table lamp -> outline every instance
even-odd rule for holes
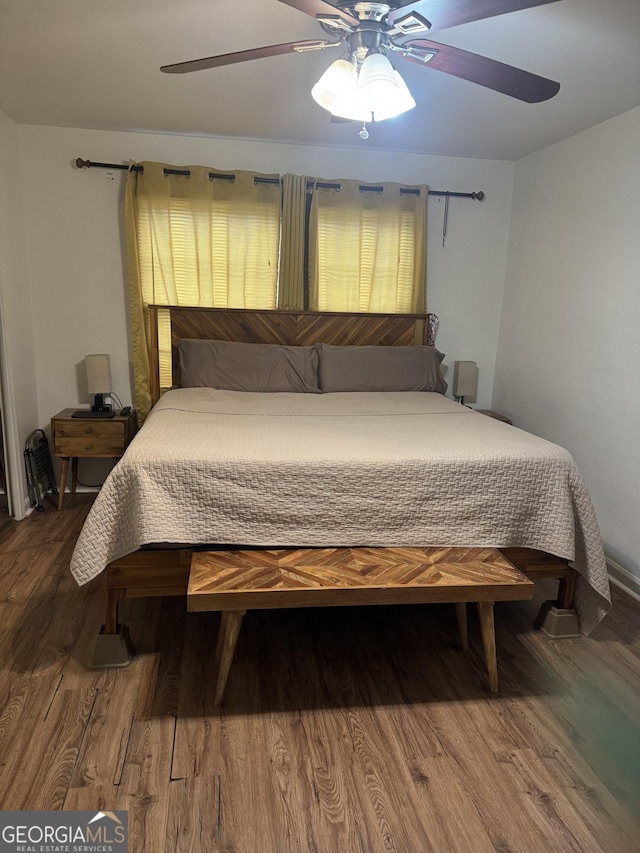
[[[457,398],[460,403],[464,404],[464,397],[471,398],[472,403],[476,400],[478,385],[478,370],[477,363],[472,361],[454,361],[453,395]]]
[[[108,417],[112,416],[112,408],[105,403],[104,395],[110,393],[112,389],[112,385],[110,363],[110,356],[107,354],[91,354],[84,357],[87,377],[87,385],[89,393],[94,395],[94,402],[90,409],[98,417]]]

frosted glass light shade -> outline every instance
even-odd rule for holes
[[[392,100],[388,100],[380,107],[374,110],[374,121],[380,121],[385,120],[399,115],[415,107],[416,103],[401,75],[395,70],[393,71],[397,87],[397,91]]]
[[[383,54],[368,54],[364,60],[360,69],[357,88],[359,100],[372,112],[384,112],[390,110],[398,96],[398,85],[392,65]]]
[[[363,122],[369,122],[373,120],[373,116],[370,110],[365,105],[360,102],[355,86],[354,85],[353,90],[343,92],[337,100],[331,110],[332,115],[341,118]]]
[[[110,356],[107,354],[91,354],[84,357],[87,376],[88,393],[93,394],[104,394],[109,393],[112,389],[112,385],[110,363]]]
[[[339,99],[350,92],[355,92],[357,77],[356,67],[346,59],[339,59],[331,64],[311,90],[312,98],[322,107],[331,112]]]

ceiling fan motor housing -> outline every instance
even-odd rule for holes
[[[406,15],[406,28],[399,23],[391,27],[386,20],[388,14],[397,4],[370,2],[337,3],[338,8],[347,12],[360,20],[357,28],[345,27],[343,23],[334,22],[318,16],[321,26],[331,35],[345,40],[348,44],[350,57],[360,64],[369,53],[386,53],[391,50],[403,50],[393,40],[393,36],[402,36],[417,30],[424,32],[430,28],[430,23],[420,16]]]
[[[349,52],[359,61],[363,60],[369,53],[386,53],[390,40],[383,30],[381,24],[374,22],[368,22],[359,26],[358,30],[348,36],[346,40],[349,46]]]

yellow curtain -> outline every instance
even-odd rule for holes
[[[227,174],[207,167],[197,166],[179,167],[144,161],[142,172],[129,171],[125,201],[125,221],[129,274],[129,295],[136,398],[139,414],[143,420],[150,409],[148,304],[165,305],[270,309],[276,308],[281,209],[281,189],[277,176],[235,171],[233,179],[209,176]],[[167,317],[161,317],[159,332],[161,355],[161,388],[171,385],[171,364]],[[189,170],[189,176],[166,174],[164,169]]]
[[[340,184],[340,190],[314,186],[309,227],[309,264],[310,306],[311,310],[398,313],[424,312],[426,300],[426,218],[428,186],[406,187],[396,183],[376,184],[373,190],[362,189],[368,185],[352,180],[332,180],[325,183]]]
[[[285,310],[304,310],[304,275],[305,235],[306,191],[307,177],[290,174],[282,175],[283,204],[279,286],[278,291],[278,307]]]

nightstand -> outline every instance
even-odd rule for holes
[[[507,424],[512,425],[512,421],[505,416],[499,413],[492,410],[474,410],[479,413],[484,415],[498,420]]]
[[[58,510],[62,510],[66,483],[70,460],[72,464],[72,481],[71,492],[75,495],[77,480],[77,466],[79,457],[90,457],[119,459],[122,455],[137,431],[137,416],[135,410],[123,416],[118,415],[107,419],[89,419],[73,418],[72,415],[77,409],[68,408],[60,412],[51,419],[52,446],[54,454],[62,460]]]

